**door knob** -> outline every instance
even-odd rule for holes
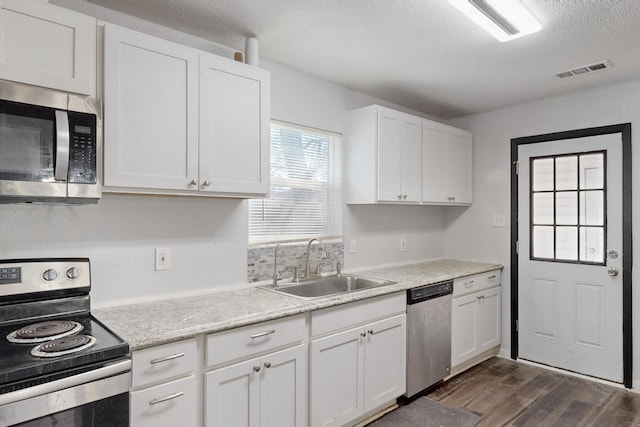
[[[617,251],[613,250],[608,250],[607,253],[608,258],[613,259],[617,259],[619,255]]]
[[[608,270],[608,274],[613,277],[618,276],[619,273],[617,268],[613,267],[609,267]]]

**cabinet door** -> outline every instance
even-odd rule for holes
[[[104,94],[104,182],[106,186],[177,190],[197,190],[198,130],[197,126],[198,92],[198,55],[194,50],[143,34],[112,25],[105,25]],[[190,184],[193,179],[197,185]]]
[[[214,370],[205,374],[205,426],[212,427],[224,427],[229,426],[240,427],[259,426],[260,418],[260,378],[263,370],[260,359],[251,359],[251,360]],[[174,425],[188,425],[182,423]]]
[[[41,1],[25,0],[0,0],[0,78],[30,84],[66,91],[95,96],[96,28],[96,20],[92,18]]]
[[[446,163],[447,149],[447,132],[436,124],[432,122],[425,121],[423,128],[422,169],[422,201],[433,203],[447,203],[449,195],[447,185],[447,167]]]
[[[211,55],[200,55],[200,145],[199,180],[200,190],[209,192],[266,195],[269,190],[269,136],[270,106],[269,73],[261,69]]]
[[[342,426],[362,414],[364,402],[363,391],[364,361],[364,340],[362,328],[356,328],[310,342],[310,418],[311,426]]]
[[[260,410],[261,427],[303,427],[307,425],[306,379],[307,375],[306,353],[304,344],[262,357],[261,361],[264,372],[261,378],[260,389]]]
[[[501,341],[500,314],[501,303],[500,298],[500,287],[482,292],[478,301],[477,316],[477,341],[479,352],[484,351],[499,345]]]
[[[403,394],[406,389],[406,317],[404,314],[369,324],[365,328],[366,335],[365,346],[364,395],[365,400],[364,411],[368,411],[394,399]]]
[[[180,426],[194,426],[199,424],[196,408],[197,395],[196,390],[196,382],[193,376],[140,390],[131,392],[131,410],[130,415],[131,425],[137,427]]]
[[[452,340],[451,344],[452,348],[452,359],[451,363],[452,367],[458,365],[472,357],[477,353],[478,346],[477,341],[477,315],[479,294],[475,293],[465,296],[452,299]]]
[[[421,174],[420,154],[421,150],[421,124],[417,118],[403,113],[379,107],[378,114],[378,200],[393,202],[416,202],[420,200]]]
[[[472,203],[472,139],[470,134],[466,132],[451,131],[447,136],[446,171],[447,190],[450,197],[453,197],[452,202],[468,204]]]

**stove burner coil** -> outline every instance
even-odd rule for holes
[[[6,338],[9,342],[18,343],[39,343],[53,340],[78,333],[83,329],[83,326],[77,322],[64,320],[56,320],[42,322],[26,326],[7,335]]]
[[[31,355],[38,357],[56,357],[81,351],[91,347],[95,345],[97,341],[95,337],[84,335],[74,335],[60,338],[40,344],[31,350]]]

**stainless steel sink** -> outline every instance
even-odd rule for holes
[[[274,288],[272,285],[261,286],[262,289],[291,295],[307,299],[311,299],[352,292],[394,284],[396,282],[357,276],[346,275],[341,277],[329,277],[316,279],[293,284],[284,284]]]

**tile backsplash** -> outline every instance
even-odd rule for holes
[[[254,282],[272,279],[274,271],[274,260],[275,244],[248,248],[248,267],[247,276],[249,282]],[[294,267],[299,266],[300,277],[303,275],[306,258],[306,243],[293,243],[291,244],[282,244],[283,252],[278,249],[278,277],[285,282],[290,280],[293,276],[294,272]],[[320,270],[321,274],[326,275],[335,272],[336,268],[336,263],[339,262],[344,265],[344,254],[343,241],[334,241],[325,242],[327,256],[326,260],[321,258],[321,245],[315,241],[312,245],[310,258],[311,264],[311,271],[314,272],[318,261],[320,264]]]

